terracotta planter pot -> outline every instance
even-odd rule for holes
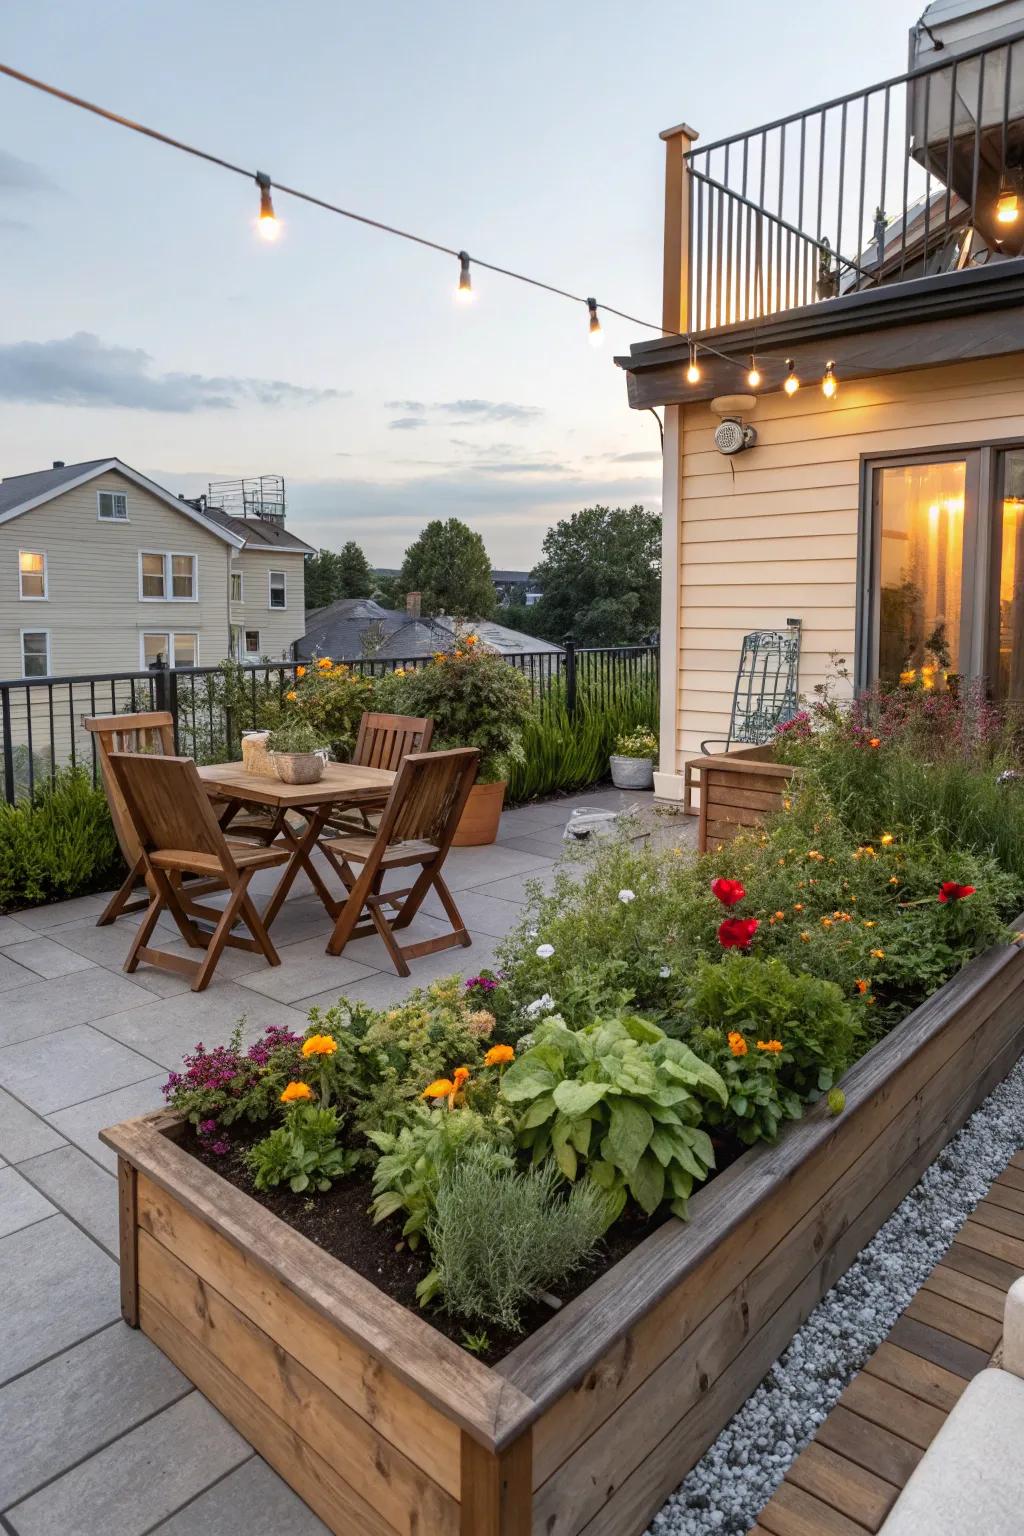
[[[479,846],[493,843],[497,835],[506,788],[506,782],[474,784],[462,814],[453,842],[453,846]]]

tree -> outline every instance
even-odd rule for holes
[[[581,510],[549,529],[544,538],[541,560],[531,574],[544,591],[534,609],[536,632],[558,644],[570,636],[582,645],[636,644],[657,628],[660,610],[660,557],[661,527],[659,517],[637,504],[627,510],[599,505]]]
[[[422,594],[422,612],[426,615],[444,613],[459,618],[485,619],[493,617],[497,606],[490,561],[482,538],[456,517],[446,521],[434,520],[429,523],[418,538],[406,551],[399,579],[401,594],[416,590]]]
[[[371,596],[377,582],[363,551],[355,541],[347,541],[340,553],[321,548],[317,555],[305,557],[305,605],[307,609],[320,608],[343,598]]]

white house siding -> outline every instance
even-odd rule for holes
[[[258,630],[260,635],[259,655],[275,660],[290,659],[292,643],[305,634],[304,576],[304,558],[301,553],[276,550],[245,549],[239,552],[232,564],[232,570],[243,575],[243,600],[241,605],[231,604],[231,622],[245,629]],[[269,574],[272,570],[286,573],[287,609],[272,609],[269,605]]]
[[[780,392],[761,396],[751,419],[759,434],[756,447],[729,460],[716,452],[712,434],[719,420],[705,403],[684,408],[682,421],[679,525],[677,771],[685,759],[699,753],[701,739],[725,737],[743,633],[758,628],[783,628],[789,616],[804,621],[800,687],[805,695],[831,672],[829,654],[836,652],[853,664],[861,455],[939,449],[1024,435],[1024,379],[1021,354],[842,383],[836,401],[830,404],[810,378],[792,400]]]

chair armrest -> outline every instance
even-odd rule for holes
[[[1004,1316],[1003,1369],[1019,1377],[1024,1379],[1024,1276],[1015,1282],[1007,1294]]]

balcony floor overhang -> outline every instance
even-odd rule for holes
[[[745,373],[752,355],[763,378],[758,394],[780,389],[787,372],[787,359],[794,359],[796,373],[805,384],[818,380],[831,360],[841,380],[907,371],[946,363],[1024,351],[1024,257],[985,267],[914,279],[853,293],[768,317],[692,335],[698,347],[701,378],[697,385],[686,382],[690,346],[684,336],[669,336],[632,345],[629,355],[613,359],[627,374],[629,405],[635,409],[708,400],[720,395],[747,392]],[[703,350],[702,344],[718,349],[734,362]]]

